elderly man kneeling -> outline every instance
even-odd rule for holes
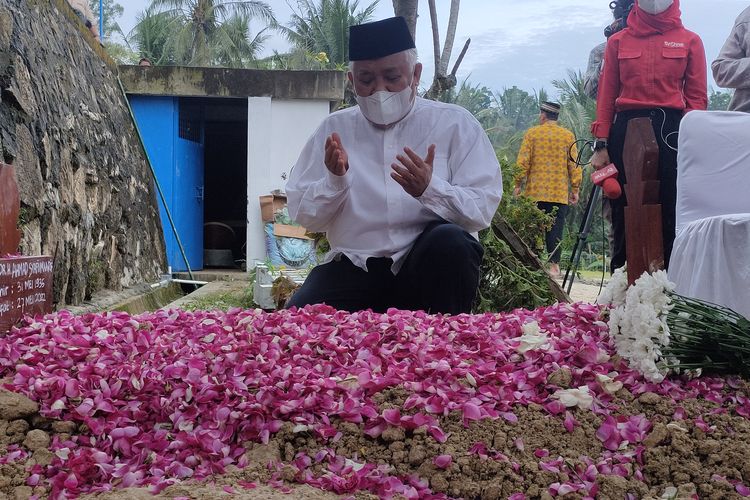
[[[301,153],[286,187],[290,216],[311,231],[326,232],[331,248],[324,264],[315,267],[287,307],[324,303],[339,309],[353,311],[368,309],[380,311],[393,308],[455,314],[469,311],[476,294],[483,250],[473,233],[489,226],[502,196],[501,173],[495,152],[480,124],[470,113],[458,106],[422,99],[415,94],[423,66],[417,62],[415,44],[402,17],[350,27],[350,70],[347,76],[355,89],[358,106],[339,111],[327,117]]]

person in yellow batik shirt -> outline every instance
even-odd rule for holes
[[[573,159],[577,156],[574,134],[557,123],[560,111],[560,104],[545,101],[540,107],[540,124],[528,130],[524,137],[517,161],[521,171],[516,179],[514,195],[518,196],[522,192],[537,203],[537,207],[549,215],[557,208],[554,224],[546,234],[545,243],[549,254],[550,274],[559,278],[560,272],[561,243],[568,204],[577,204],[582,176],[581,169]]]

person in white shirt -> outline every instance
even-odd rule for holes
[[[477,290],[483,250],[474,233],[489,226],[502,196],[502,178],[495,152],[482,127],[470,113],[459,106],[426,100],[415,95],[423,66],[417,62],[415,46],[404,19],[399,17],[350,27],[350,69],[348,76],[360,105],[330,114],[309,140],[292,171],[286,189],[290,216],[311,231],[326,232],[331,249],[324,263],[314,268],[301,288],[292,297],[286,307],[324,303],[341,310],[354,311],[369,309],[380,312],[391,308],[453,314],[469,312]]]

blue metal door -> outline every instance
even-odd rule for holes
[[[169,209],[173,214],[173,174],[176,113],[176,99],[172,97],[157,97],[134,95],[128,96],[133,111],[147,152]],[[175,237],[160,196],[156,193],[165,241],[168,264],[174,269],[175,263],[172,257],[173,251],[177,246]]]
[[[175,187],[173,202],[175,216],[187,257],[192,269],[202,269],[203,265],[204,182],[204,128],[202,110],[202,105],[188,99],[179,99],[177,118],[177,133],[175,147],[174,182]],[[174,250],[172,262],[183,262],[178,248]]]
[[[203,141],[203,121],[199,105],[181,101],[175,97],[138,96],[132,94],[129,99],[159,184],[162,190],[192,270],[202,269],[203,263],[203,201],[202,197],[204,168]],[[161,200],[157,195],[165,241],[168,263],[173,271],[186,271],[187,267]]]

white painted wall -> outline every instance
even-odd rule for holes
[[[268,194],[276,188],[283,191],[289,174],[307,140],[329,113],[329,102],[325,100],[279,100],[268,97],[248,97],[248,180],[247,193],[248,199],[247,254],[248,270],[252,270],[254,261],[264,261],[266,257],[263,229],[258,196]]]

